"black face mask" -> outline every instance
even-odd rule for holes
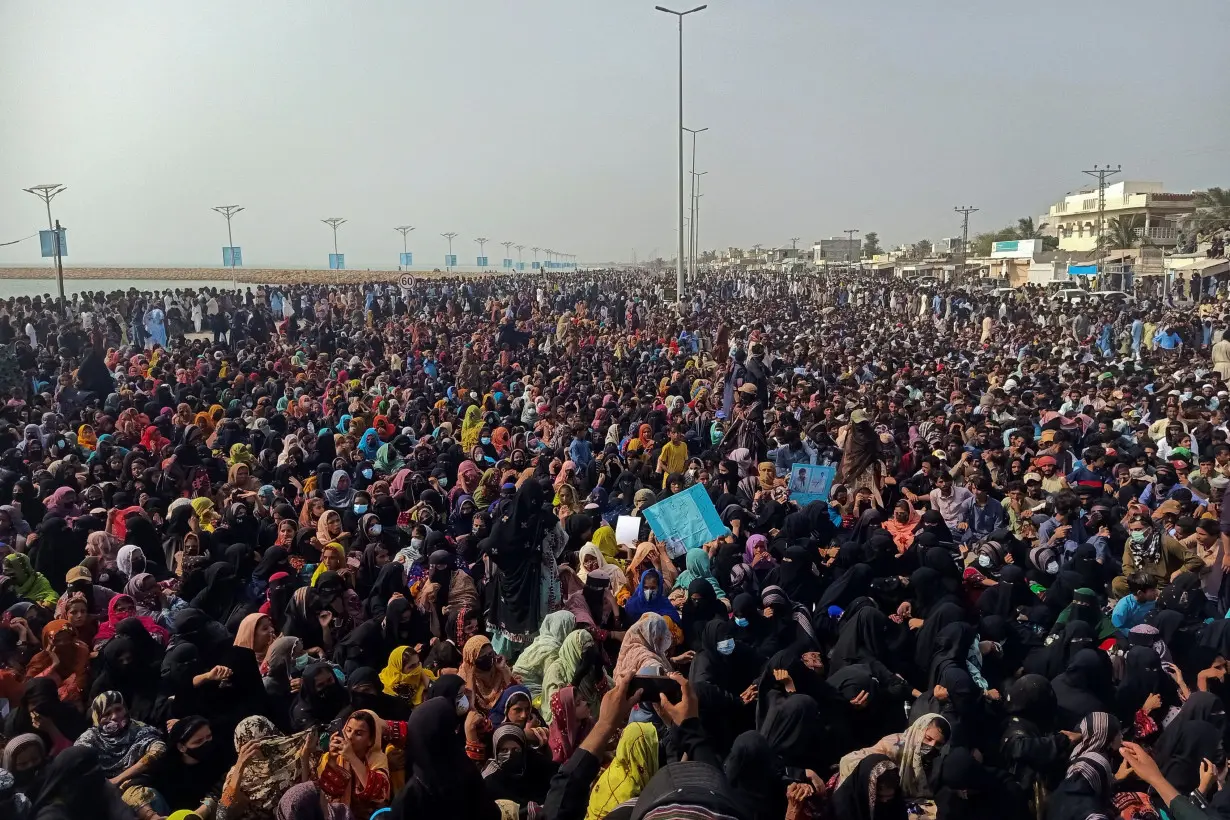
[[[39,766],[12,772],[17,789],[22,790],[26,787],[31,785],[36,781],[44,766],[39,764]]]
[[[198,762],[208,762],[213,758],[218,749],[217,744],[215,739],[211,739],[197,747],[187,749],[186,754]]]
[[[475,666],[479,671],[486,672],[490,671],[494,667],[495,661],[495,654],[479,656],[475,661]]]

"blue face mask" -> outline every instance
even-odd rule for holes
[[[734,620],[736,625],[742,628],[746,628],[749,624],[749,620],[745,618],[737,617]]]
[[[442,477],[438,479],[438,483],[441,488],[446,488],[448,485],[448,481],[447,477]]]
[[[361,471],[364,478],[370,480],[373,475],[373,471],[370,469],[365,469]]]
[[[354,504],[353,509],[356,514],[362,514],[366,513],[368,509],[368,505],[364,504]]]
[[[491,439],[488,437],[482,437],[480,440],[481,444],[485,446],[485,445],[489,445],[491,443]]]
[[[729,638],[717,642],[716,647],[717,651],[724,656],[728,656],[732,654],[735,646],[735,641]]]
[[[295,668],[298,672],[304,670],[311,660],[311,656],[304,654],[295,658],[294,663]]]

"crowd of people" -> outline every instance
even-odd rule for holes
[[[372,820],[547,818],[551,820],[814,820],[1179,818],[1230,817],[1227,771],[1230,570],[1228,305],[1214,298],[1186,305],[1054,301],[1032,288],[1005,295],[861,275],[702,274],[677,303],[670,277],[641,270],[422,280],[412,285],[275,286],[0,299],[0,817],[15,820]],[[725,533],[691,549],[648,523],[646,510],[683,491],[711,502]],[[799,499],[798,470],[834,477],[823,497]]]

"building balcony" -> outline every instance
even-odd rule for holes
[[[1165,242],[1172,243],[1177,242],[1178,236],[1178,230],[1172,227],[1150,227],[1146,228],[1137,229],[1135,233],[1138,239],[1154,242]]]

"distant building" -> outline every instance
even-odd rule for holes
[[[1179,219],[1191,213],[1195,207],[1195,195],[1190,193],[1166,193],[1161,182],[1120,181],[1106,186],[1104,216],[1107,223],[1116,218],[1139,216],[1142,224],[1137,237],[1153,245],[1170,246],[1176,244],[1178,236],[1176,225]],[[1098,192],[1096,188],[1065,196],[1063,200],[1051,205],[1046,216],[1045,233],[1059,237],[1059,250],[1076,251],[1096,250],[1097,246],[1098,218]]]
[[[932,253],[938,256],[959,254],[961,245],[961,237],[950,237],[936,240],[933,244],[932,249]]]
[[[823,263],[840,263],[849,261],[856,262],[861,258],[862,241],[858,238],[834,237],[835,238],[823,239],[813,245],[813,261],[818,264]]]

